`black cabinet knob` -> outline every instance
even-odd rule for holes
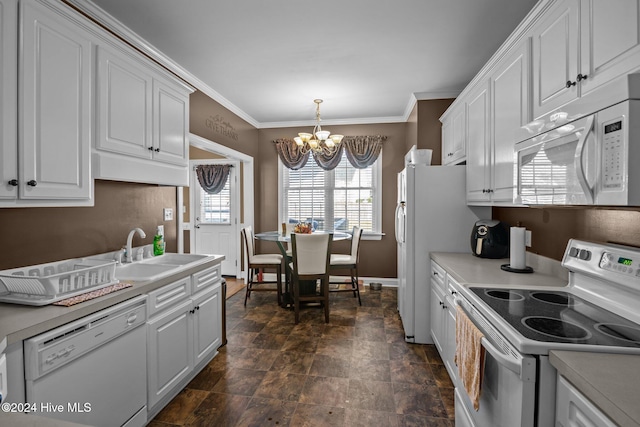
[[[153,151],[157,152],[160,152],[160,148],[157,148]]]
[[[37,181],[35,180],[31,180],[27,182],[27,185],[34,187],[37,186]]]
[[[571,87],[576,85],[576,82],[567,81],[566,84],[566,88],[571,88]]]
[[[588,76],[589,75],[584,75],[580,73],[580,74],[577,75],[577,81],[579,82],[583,80],[586,80]]]
[[[151,147],[148,147],[149,152],[150,151],[153,151],[154,150],[153,147],[149,146]]]
[[[18,180],[16,179],[12,179],[8,181],[8,184],[12,186],[18,186]]]

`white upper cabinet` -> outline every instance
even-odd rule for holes
[[[2,181],[0,185],[0,200],[16,200],[18,193],[18,176],[17,153],[18,146],[17,129],[17,68],[16,64],[17,58],[18,35],[17,24],[17,0],[0,0],[0,177]]]
[[[155,122],[155,127],[153,135],[153,151],[155,160],[187,166],[189,157],[188,149],[189,99],[188,94],[160,80],[154,80],[153,89],[153,106]]]
[[[532,31],[533,57],[533,117],[537,118],[569,102],[578,96],[578,87],[575,83],[578,74],[579,0],[562,0],[555,3],[542,17]]]
[[[489,86],[486,80],[483,84],[479,84],[475,91],[468,97],[467,106],[467,199],[468,203],[491,200],[490,163],[490,103]]]
[[[582,96],[599,86],[618,76],[623,75],[640,68],[640,0],[609,0],[605,1],[591,0],[581,0],[581,37],[580,41],[581,63],[580,72],[584,77],[579,83]]]
[[[490,80],[492,107],[491,122],[492,120],[491,133],[492,146],[491,153],[491,180],[490,193],[492,202],[512,203],[515,179],[514,174],[514,146],[517,141],[518,130],[530,121],[530,93],[529,89],[530,75],[530,39],[527,38],[514,48],[506,58],[499,63],[496,69],[492,74]]]
[[[143,158],[151,158],[152,140],[152,79],[149,73],[134,59],[129,57],[106,46],[99,46],[97,50],[98,66],[96,115],[98,124],[98,136],[96,140],[96,147],[103,150],[126,154]]]
[[[90,200],[92,195],[90,156],[92,133],[92,75],[93,71],[92,36],[73,20],[79,16],[63,14],[46,3],[32,2],[21,2],[22,44],[20,55],[19,96],[19,121],[18,190],[20,199]]]
[[[466,111],[464,105],[453,110],[443,122],[442,131],[442,165],[447,165],[456,164],[464,161],[466,154]]]
[[[640,68],[639,0],[617,0],[605,1],[583,0],[561,0],[554,3],[541,17],[532,30],[533,50],[533,118],[538,118],[582,96],[617,77],[631,72]]]

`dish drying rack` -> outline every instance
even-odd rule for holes
[[[31,305],[44,305],[85,293],[118,283],[115,274],[116,261],[112,261],[80,258],[0,271],[0,301],[11,303]]]

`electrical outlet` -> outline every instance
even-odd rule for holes
[[[526,247],[531,247],[532,235],[531,230],[526,230],[525,233],[525,243]]]
[[[163,209],[164,219],[166,221],[172,221],[173,219],[173,209],[171,208],[165,208]]]

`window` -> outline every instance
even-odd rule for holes
[[[355,226],[363,228],[366,233],[380,234],[381,230],[381,155],[373,165],[365,169],[354,168],[349,162],[344,153],[338,166],[333,171],[326,171],[319,167],[311,155],[305,167],[296,171],[288,169],[280,163],[280,214],[281,222],[295,223],[300,222],[310,222],[315,229],[349,231]]]
[[[200,193],[200,213],[199,217],[201,223],[212,224],[231,224],[230,213],[230,179],[227,179],[224,188],[217,194],[210,194],[203,190],[199,185],[191,187],[196,188]]]

